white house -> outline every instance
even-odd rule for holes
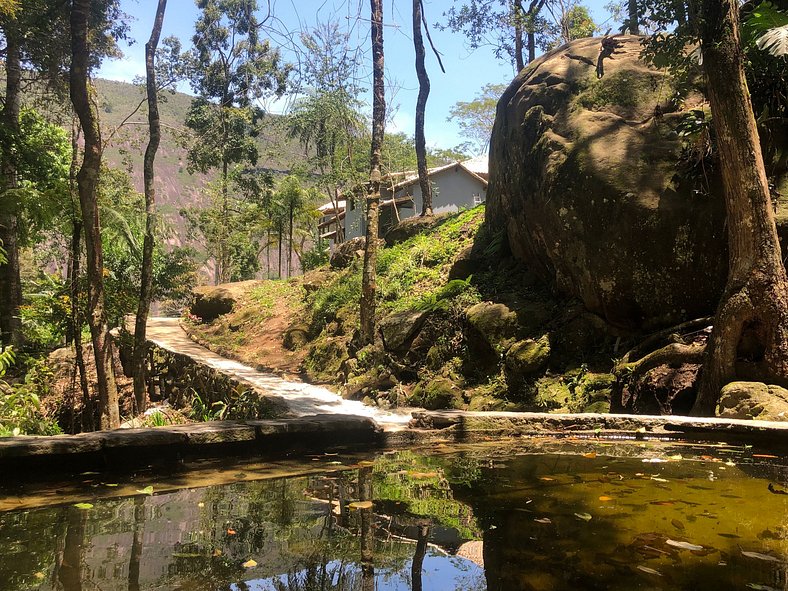
[[[454,212],[481,204],[486,200],[488,170],[486,155],[468,161],[456,162],[428,170],[428,175],[432,188],[432,204],[434,214]],[[417,172],[410,171],[405,173],[396,173],[387,175],[382,179],[380,209],[380,236],[384,235],[390,228],[406,218],[420,215],[422,207],[422,196]],[[348,199],[343,210],[344,230],[344,240],[365,235],[365,222],[364,209],[359,199]]]

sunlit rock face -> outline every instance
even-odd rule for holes
[[[506,232],[511,250],[543,278],[565,293],[578,297],[588,309],[615,325],[628,328],[650,328],[712,313],[723,286],[727,267],[724,205],[718,164],[700,159],[688,139],[676,133],[695,109],[704,107],[703,95],[695,83],[681,89],[667,73],[649,67],[640,58],[640,37],[621,36],[614,54],[603,62],[604,76],[596,77],[600,39],[581,39],[547,54],[522,71],[499,100],[490,151],[490,186],[486,216],[493,229]]]

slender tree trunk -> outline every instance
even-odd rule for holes
[[[72,233],[70,249],[71,267],[70,296],[71,300],[70,319],[70,328],[72,335],[83,406],[81,425],[82,431],[95,431],[95,411],[91,395],[86,371],[82,336],[81,277],[81,240],[83,227],[78,206],[78,190],[76,178],[79,166],[78,162],[79,150],[78,139],[80,134],[77,122],[72,122],[71,147],[72,151],[69,175],[69,188],[72,207]]]
[[[362,279],[362,289],[360,305],[361,344],[371,344],[374,340],[375,331],[376,291],[376,263],[377,257],[380,190],[381,178],[380,163],[385,121],[384,66],[383,33],[383,11],[382,0],[370,0],[371,8],[371,31],[373,62],[373,114],[370,165],[370,181],[367,199],[366,226],[366,240]]]
[[[133,386],[137,413],[143,413],[147,407],[147,382],[146,369],[147,347],[146,328],[152,297],[152,269],[156,222],[157,223],[154,161],[159,146],[161,135],[155,68],[155,55],[161,32],[167,0],[159,0],[151,36],[145,47],[146,65],[146,86],[148,106],[149,140],[144,156],[143,167],[144,190],[146,205],[146,223],[142,259],[140,293],[136,317],[132,363]]]
[[[19,261],[18,228],[18,220],[15,208],[11,203],[15,198],[4,194],[0,203],[0,244],[6,252],[7,263],[0,265],[0,345],[12,345],[19,347],[22,343],[21,320],[19,314],[22,301],[22,294]],[[2,113],[2,120],[7,132],[7,141],[12,144],[19,140],[19,127],[21,82],[20,47],[18,34],[13,24],[5,31],[6,41],[5,62],[6,84],[5,104]],[[17,185],[17,169],[13,157],[14,150],[10,146],[3,146],[1,167],[3,192],[15,189]]]
[[[362,591],[374,591],[374,516],[372,506],[358,510],[361,512],[360,542],[362,573]],[[359,495],[359,501],[373,501],[372,480],[372,467],[362,467],[358,471]]]
[[[97,197],[97,185],[102,161],[102,145],[98,120],[88,91],[88,80],[90,56],[88,42],[88,22],[91,0],[73,0],[71,14],[71,31],[72,57],[70,71],[70,90],[71,100],[80,122],[84,136],[84,152],[82,165],[77,176],[81,210],[85,233],[88,287],[88,320],[93,344],[96,367],[102,429],[118,427],[120,423],[117,391],[114,374],[111,338],[107,322],[104,301],[103,262],[102,245]]]
[[[428,525],[420,525],[418,531],[417,542],[412,562],[411,571],[412,591],[422,591],[423,587],[422,582],[422,578],[423,562],[426,554],[428,538],[430,529]]]
[[[700,5],[701,36],[708,90],[725,190],[729,251],[729,274],[725,290],[718,307],[707,348],[698,394],[693,413],[700,415],[713,414],[722,387],[736,377],[735,366],[738,358],[744,354],[759,369],[765,380],[788,385],[788,285],[777,236],[772,204],[755,120],[744,72],[739,27],[737,0],[701,0]],[[748,342],[758,344],[742,351],[739,345],[746,334]]]
[[[218,248],[217,265],[215,275],[215,284],[226,283],[229,279],[227,275],[229,266],[228,232],[229,222],[228,185],[228,164],[227,159],[223,157],[222,165],[221,190],[221,217],[222,223],[220,232]]]
[[[134,519],[132,545],[131,549],[129,562],[128,591],[140,591],[140,570],[142,554],[144,542],[145,518],[145,495],[137,495],[134,500]]]
[[[289,218],[288,241],[287,266],[287,274],[289,278],[292,274],[292,261],[293,243],[293,239],[294,209],[293,204],[289,204]]]
[[[278,279],[282,279],[282,253],[283,233],[283,229],[280,228],[278,235],[278,252],[277,250],[278,258]]]
[[[416,58],[416,70],[419,83],[419,91],[417,99],[415,122],[415,145],[417,160],[417,167],[422,198],[422,216],[433,216],[432,201],[432,195],[428,172],[426,154],[426,142],[424,130],[425,109],[430,90],[430,82],[425,65],[425,50],[421,31],[422,25],[422,0],[413,0],[413,35]],[[393,206],[396,212],[396,202]]]
[[[522,4],[520,0],[515,0],[512,4],[512,13],[514,20],[514,28],[515,34],[514,43],[515,63],[518,74],[525,66],[523,54],[523,15]]]
[[[546,1],[547,0],[532,0],[528,7],[527,14],[527,21],[526,25],[527,35],[528,63],[532,62],[535,58],[536,45],[535,44],[535,33],[536,19],[541,11]],[[522,7],[520,4],[520,9],[522,13]]]

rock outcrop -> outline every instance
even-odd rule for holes
[[[198,286],[193,289],[193,299],[190,309],[191,313],[197,316],[205,322],[210,322],[222,315],[230,313],[239,299],[253,286],[260,283],[260,281],[251,280],[212,286]]]
[[[728,384],[722,389],[716,415],[724,418],[769,420],[774,421],[788,421],[788,390],[779,386],[766,384],[761,382],[752,382],[737,381]]]
[[[712,313],[728,272],[724,212],[719,167],[698,157],[676,131],[704,102],[700,86],[679,87],[667,73],[651,68],[639,58],[642,47],[637,36],[616,36],[620,46],[604,64],[604,76],[597,80],[596,65],[600,39],[581,39],[546,54],[519,73],[499,101],[490,149],[490,181],[486,217],[492,231],[505,231],[511,251],[541,277],[562,291],[580,299],[587,308],[616,326],[627,328],[652,328]]]

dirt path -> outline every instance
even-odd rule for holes
[[[165,349],[188,356],[197,361],[231,376],[239,380],[250,384],[263,394],[281,399],[287,406],[293,416],[300,416],[326,414],[345,414],[371,417],[386,430],[396,430],[406,426],[411,417],[410,409],[402,409],[398,412],[390,412],[366,405],[359,401],[346,400],[326,388],[280,377],[271,373],[262,372],[240,363],[221,356],[192,341],[180,326],[179,319],[154,317],[148,320],[147,334],[150,341]]]

